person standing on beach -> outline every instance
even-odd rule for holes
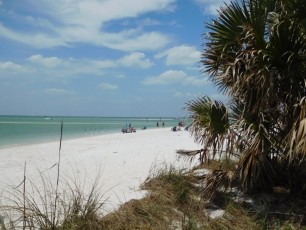
[[[162,121],[162,127],[166,126],[165,125],[164,121],[163,123]]]
[[[156,125],[157,125],[158,128],[159,126],[159,122],[158,121]]]

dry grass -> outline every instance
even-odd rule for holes
[[[226,213],[222,219],[213,220],[206,216],[204,211],[206,207],[205,201],[201,199],[201,189],[191,183],[191,175],[180,170],[175,170],[172,166],[166,170],[160,171],[155,177],[144,182],[142,188],[149,191],[149,195],[141,200],[133,200],[122,205],[119,210],[104,217],[101,222],[104,228],[102,229],[155,229],[174,229],[190,230],[205,229],[259,229],[260,225],[256,221],[252,214],[244,210],[241,206],[232,204],[223,196],[219,196],[218,206],[219,205],[226,209]],[[237,221],[237,216],[242,217]]]
[[[282,208],[275,204],[271,204],[262,210],[257,210],[248,204],[244,203],[234,202],[233,194],[218,191],[209,204],[203,197],[201,193],[203,190],[194,184],[194,178],[188,173],[170,166],[164,170],[159,171],[151,179],[147,179],[143,184],[141,188],[149,191],[149,195],[141,200],[133,200],[122,205],[119,210],[106,216],[101,219],[101,223],[104,229],[149,229],[172,230],[176,229],[187,230],[214,229],[235,229],[239,230],[250,229],[306,229],[306,225],[301,218],[302,215],[290,213],[290,207],[296,207],[300,214],[305,214],[306,203],[299,200],[294,200],[289,205],[282,204]],[[215,219],[210,218],[204,211],[212,204],[226,211],[222,217]],[[214,170],[230,169],[235,166],[229,162],[224,162],[214,161],[209,164],[209,169]],[[288,214],[281,217],[274,214],[275,209]]]
[[[196,194],[196,188],[189,182],[188,177],[182,171],[176,170],[172,167],[170,168],[159,172],[155,177],[144,182],[141,188],[149,191],[149,195],[141,200],[133,200],[121,206],[117,212],[108,215],[102,219],[102,223],[106,229],[176,229],[176,226],[181,227],[186,219],[188,219],[187,214],[192,211],[198,209],[198,204],[195,200]]]
[[[197,167],[199,168],[203,168],[211,170],[211,171],[216,170],[233,171],[235,168],[237,164],[237,161],[226,158],[227,159],[219,160],[210,160],[206,162],[205,162],[201,165]]]
[[[236,203],[228,203],[225,208],[225,213],[223,217],[219,219],[209,220],[207,223],[206,229],[210,229],[214,230],[221,229],[245,229],[252,230],[263,229],[261,223],[256,220],[256,215],[254,215],[243,208],[243,207]]]
[[[24,191],[23,189],[13,188],[5,193],[1,200],[1,214],[4,218],[1,229],[75,229],[99,229],[99,221],[101,217],[101,212],[104,201],[102,192],[98,185],[98,179],[94,181],[89,191],[85,192],[83,185],[74,181],[68,180],[63,182],[57,189],[49,178],[42,176],[41,178],[43,186],[39,188],[35,183],[31,182],[31,189]],[[54,204],[56,200],[57,205]]]
[[[305,213],[306,201],[288,198],[288,193],[278,189],[278,195],[283,202],[278,204],[272,204],[260,211],[245,203],[238,203],[233,201],[233,194],[218,191],[208,204],[202,195],[203,189],[195,183],[194,177],[188,172],[169,166],[155,173],[142,184],[141,188],[148,191],[148,195],[141,200],[132,200],[124,204],[116,211],[105,216],[100,215],[103,207],[103,196],[96,180],[88,194],[84,192],[84,186],[79,183],[68,181],[59,187],[57,209],[54,209],[55,187],[45,181],[43,191],[39,193],[39,200],[29,193],[24,194],[23,190],[14,191],[14,196],[11,196],[14,205],[2,207],[2,211],[19,213],[19,219],[6,219],[6,226],[2,225],[0,229],[28,229],[79,230],[83,229],[124,230],[190,230],[213,229],[302,229],[306,226],[303,220]],[[205,211],[212,204],[226,211],[222,217],[215,219],[210,218]],[[208,167],[212,170],[224,170],[225,162],[214,161]],[[34,184],[33,191],[38,192]],[[226,167],[232,167],[229,163]]]

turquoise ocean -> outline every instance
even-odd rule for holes
[[[61,122],[63,122],[63,139],[69,139],[85,137],[96,135],[101,135],[113,133],[121,133],[122,127],[130,126],[130,124],[138,130],[142,129],[145,125],[148,129],[157,128],[157,121],[159,124],[159,128],[162,128],[162,122],[166,123],[164,128],[169,128],[177,125],[179,121],[185,120],[182,118],[158,117],[64,117],[56,116],[52,117],[40,116],[0,116],[0,148],[11,146],[46,142],[51,141],[55,141],[60,139],[60,132]],[[132,134],[124,134],[128,136]]]

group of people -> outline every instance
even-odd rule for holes
[[[178,124],[178,126],[175,126],[170,129],[173,131],[179,131],[184,130],[188,131],[189,127],[190,126],[185,126],[185,123],[182,121],[181,120]]]

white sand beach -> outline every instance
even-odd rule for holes
[[[122,134],[122,133],[103,135],[70,140],[63,140],[62,144],[61,153],[60,172],[61,178],[71,178],[76,177],[90,185],[99,175],[99,182],[106,201],[104,207],[107,212],[113,211],[121,204],[131,199],[140,198],[146,193],[139,189],[140,184],[148,177],[153,168],[162,168],[166,165],[173,164],[179,168],[184,167],[190,167],[190,163],[179,159],[175,151],[179,149],[196,149],[200,147],[193,140],[189,132],[185,131],[172,132],[169,128],[159,128],[161,129],[144,130],[140,130],[135,133]],[[41,174],[47,175],[50,180],[56,181],[58,156],[59,150],[59,141],[39,144],[28,145],[5,148],[0,149],[0,191],[8,189],[12,186],[16,187],[23,181],[24,173],[24,166],[26,161],[26,173],[27,181],[31,181],[37,184],[41,183]]]

